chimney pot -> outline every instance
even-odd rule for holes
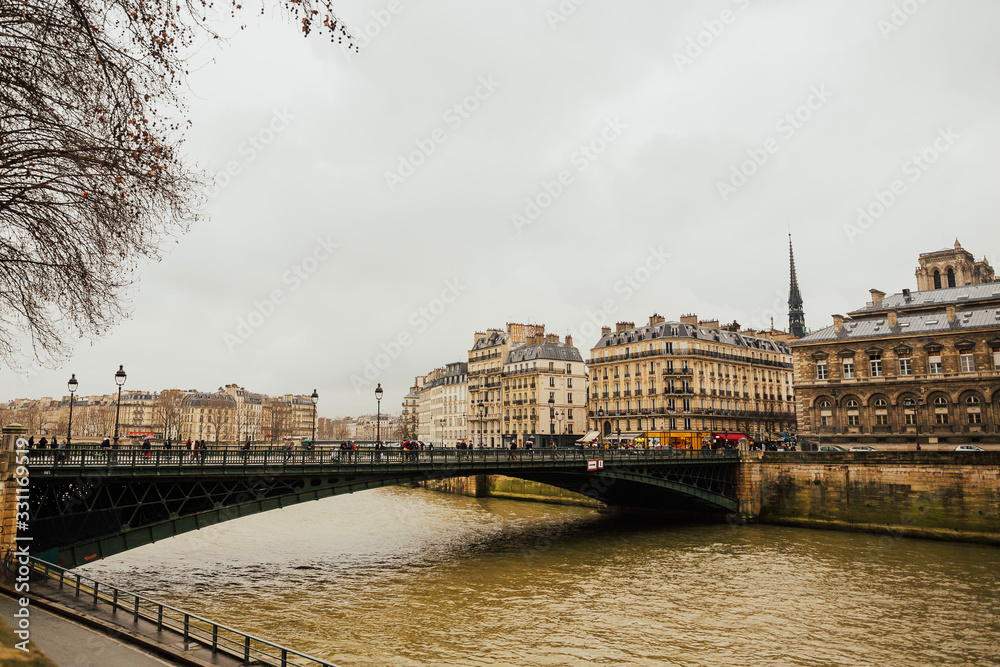
[[[834,329],[836,333],[842,330],[844,326],[844,315],[835,314],[833,315]]]

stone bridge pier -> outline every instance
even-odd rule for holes
[[[15,450],[17,439],[22,437],[26,430],[23,426],[16,424],[10,424],[2,429],[2,436],[0,436],[0,558],[15,549],[17,530],[16,516],[17,512],[17,490],[19,486],[16,474],[17,470]]]

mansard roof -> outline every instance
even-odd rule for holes
[[[756,337],[745,333],[729,331],[717,328],[676,322],[663,322],[654,325],[650,325],[614,332],[604,335],[593,349],[636,343],[647,342],[664,338],[674,339],[679,338],[691,338],[699,341],[714,342],[773,353],[791,355],[791,350],[785,343],[769,339]]]
[[[525,345],[510,351],[505,362],[509,364],[537,360],[553,360],[567,362],[583,362],[582,356],[575,346],[568,346],[563,343],[556,343],[547,342],[537,345]]]
[[[816,331],[792,344],[795,345],[828,341],[894,338],[903,335],[956,332],[979,330],[1000,330],[1000,308],[995,307],[964,309],[957,310],[955,320],[949,324],[946,310],[923,311],[911,314],[901,314],[898,318],[895,326],[889,326],[887,317],[870,316],[845,320],[842,329],[838,331],[832,326]]]
[[[901,293],[891,295],[876,303],[871,303],[860,309],[849,312],[852,317],[895,310],[900,311],[932,308],[949,305],[981,304],[995,302],[1000,305],[1000,281],[977,285],[968,285],[950,288],[910,292],[909,295]]]

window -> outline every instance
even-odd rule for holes
[[[888,416],[885,414],[875,414],[875,426],[888,426]]]
[[[939,355],[934,355],[929,357],[929,370],[931,374],[942,374],[943,372],[942,357]]]
[[[568,393],[567,396],[567,403],[573,403],[573,397],[572,399],[573,394],[572,393]]]
[[[912,375],[912,365],[910,357],[899,357],[899,375],[903,376],[907,376]]]
[[[882,359],[880,354],[870,355],[870,369],[872,377],[880,377],[883,375],[882,370]]]
[[[550,377],[549,380],[549,385],[550,387],[554,387],[555,385],[555,379],[554,377]]]
[[[567,388],[572,388],[572,378],[567,378]]]
[[[956,282],[954,270],[950,267],[947,271],[947,279],[949,287],[956,287]]]
[[[935,422],[940,425],[949,424],[948,413],[948,400],[942,396],[937,396],[933,402],[935,414]]]
[[[846,379],[851,379],[855,377],[854,372],[854,364],[853,359],[847,358],[843,360],[843,377]]]
[[[963,353],[960,355],[961,367],[962,372],[967,373],[975,372],[974,356],[972,353]]]
[[[859,426],[859,415],[856,413],[848,413],[848,426]]]
[[[553,371],[554,369],[554,362],[550,362],[548,363],[549,369],[549,371]]]
[[[816,367],[816,378],[819,380],[827,380],[828,376],[827,361],[823,361],[821,362],[817,362]]]
[[[567,363],[566,366],[566,372],[567,374],[571,374],[572,372],[572,365],[571,363]]]
[[[981,402],[979,398],[975,396],[971,396],[966,399],[966,411],[969,425],[977,425],[982,424],[981,407]]]
[[[683,426],[685,430],[691,430],[691,419],[689,418],[684,418],[683,422]]]
[[[1000,370],[1000,347],[992,347],[993,356],[994,370]]]
[[[904,412],[904,424],[908,426],[912,426],[916,425],[916,413],[917,401],[911,398],[907,398],[903,400]]]
[[[935,270],[933,276],[934,289],[942,289],[942,284],[940,271]]]

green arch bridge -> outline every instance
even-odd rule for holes
[[[382,487],[462,476],[503,475],[544,483],[581,493],[612,506],[732,514],[738,508],[736,482],[740,462],[738,451],[554,449],[518,450],[515,456],[505,449],[436,449],[410,453],[397,449],[342,451],[338,449],[310,451],[208,449],[192,460],[191,452],[73,449],[32,451],[29,464],[31,491],[30,531],[33,555],[65,567],[73,567],[179,534],[248,515],[341,494]]]

